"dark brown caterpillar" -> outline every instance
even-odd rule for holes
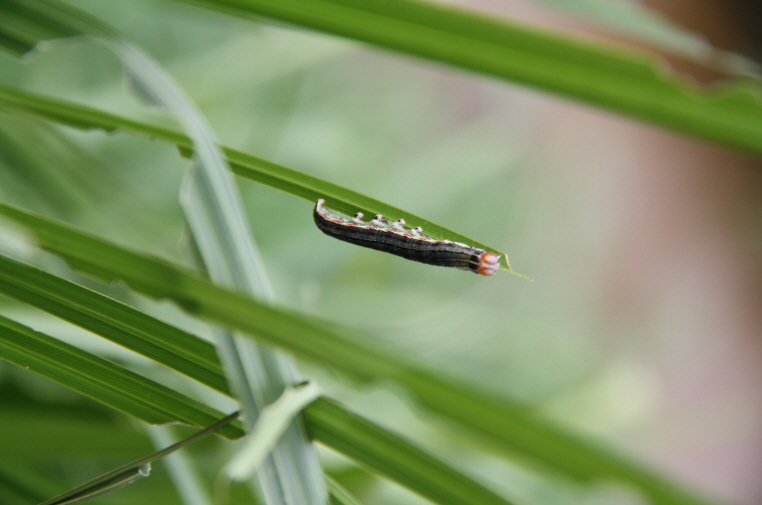
[[[325,199],[318,199],[313,214],[317,227],[326,234],[338,239],[357,245],[393,254],[410,260],[433,265],[456,268],[470,271],[487,276],[493,275],[499,268],[500,255],[460,243],[447,240],[440,240],[424,235],[420,227],[412,229],[406,227],[403,219],[393,222],[377,214],[372,221],[362,222],[363,213],[357,213],[353,218],[324,207]]]

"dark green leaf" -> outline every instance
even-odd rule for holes
[[[223,415],[207,406],[104,359],[98,357],[6,318],[0,315],[0,354],[5,360],[62,384],[96,400],[149,423],[158,424],[180,421],[187,424],[201,426],[209,424]],[[228,426],[221,433],[230,438],[237,438],[243,435],[239,428]]]
[[[502,255],[501,262],[502,267],[511,271],[506,254],[420,217],[348,189],[300,172],[230,148],[223,147],[223,151],[234,173],[280,190],[306,199],[314,203],[319,198],[325,198],[332,208],[353,215],[360,210],[369,215],[381,214],[394,220],[402,218],[412,227],[421,226],[433,237],[461,242]],[[109,132],[120,130],[163,140],[175,144],[185,156],[191,156],[192,144],[189,138],[178,132],[142,123],[84,106],[0,85],[0,110],[31,115],[81,129],[102,129]]]
[[[419,56],[485,74],[533,86],[756,153],[762,155],[762,109],[760,105],[758,81],[737,80],[719,89],[699,90],[690,79],[682,79],[666,70],[658,58],[645,52],[611,47],[480,15],[450,7],[411,0],[229,0],[180,0],[187,3],[259,20],[261,16],[350,38],[405,54]]]
[[[210,344],[198,338],[95,292],[0,255],[0,291],[71,321],[200,381],[223,392],[228,391],[220,387],[224,380]],[[459,472],[422,451],[403,439],[349,412],[331,400],[321,399],[306,407],[306,412],[312,435],[328,446],[408,487],[412,490],[441,504],[461,505],[506,504],[504,500]],[[108,379],[101,377],[103,383]]]
[[[77,268],[106,279],[121,279],[143,293],[172,299],[190,312],[240,330],[268,343],[285,348],[305,358],[329,365],[343,372],[365,380],[382,379],[396,381],[411,391],[416,399],[433,411],[453,420],[490,443],[495,449],[537,460],[563,474],[585,480],[608,478],[623,480],[637,487],[654,503],[695,505],[708,503],[664,479],[657,474],[592,442],[569,434],[543,419],[526,406],[505,400],[498,400],[435,375],[363,342],[372,341],[354,332],[313,318],[262,305],[244,296],[220,288],[172,264],[124,249],[49,220],[0,203],[0,214],[12,219],[34,233],[42,247],[62,256]]]
[[[205,341],[123,304],[73,283],[0,255],[0,291],[48,312],[174,369],[219,391],[228,394],[229,390],[212,344]]]

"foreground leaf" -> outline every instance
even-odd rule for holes
[[[547,422],[525,406],[505,400],[499,400],[440,377],[364,343],[371,340],[348,329],[295,313],[262,305],[242,295],[222,289],[176,266],[149,256],[132,252],[55,222],[0,203],[0,213],[25,227],[36,236],[41,246],[63,257],[76,268],[108,280],[123,279],[135,289],[151,296],[171,299],[190,312],[244,332],[266,342],[283,347],[305,358],[325,364],[363,380],[390,379],[406,387],[416,399],[431,410],[455,421],[506,454],[517,455],[540,461],[545,465],[568,476],[584,480],[612,478],[629,482],[655,503],[699,505],[707,502],[665,480],[656,473],[610,452],[594,443],[572,435]]]
[[[180,0],[186,3],[258,20],[261,16],[358,40],[405,54],[418,56],[536,87],[685,132],[762,155],[762,108],[760,104],[758,82],[737,80],[717,90],[700,90],[688,79],[683,80],[668,72],[657,58],[641,51],[618,49],[573,38],[428,2],[409,0],[222,0]]]
[[[210,387],[229,395],[215,355],[211,344],[143,313],[86,288],[0,255],[0,291],[90,330],[145,356],[187,375]],[[416,447],[404,439],[354,414],[327,398],[320,398],[305,409],[312,436],[333,449],[382,474],[437,503],[455,505],[506,505],[507,502],[468,477]],[[188,363],[202,364],[202,373],[197,373],[193,367],[189,370]],[[129,329],[128,339],[122,336],[123,327]],[[177,349],[183,349],[182,353],[174,354]],[[420,475],[421,479],[411,478]]]
[[[234,173],[241,176],[308,200],[313,203],[319,198],[325,198],[335,210],[353,215],[360,210],[368,215],[382,214],[393,220],[402,218],[412,227],[420,226],[425,229],[427,234],[439,239],[445,239],[464,243],[501,255],[501,266],[512,273],[505,253],[408,212],[340,186],[231,148],[223,147],[223,152]],[[176,145],[184,155],[189,156],[193,153],[192,143],[188,137],[178,132],[136,121],[81,105],[6,86],[0,85],[0,110],[34,116],[81,129],[101,129],[108,132],[125,131],[169,142]]]
[[[0,292],[34,306],[167,366],[216,390],[229,395],[229,389],[213,345],[210,343],[110,298],[66,280],[0,255]]]
[[[0,354],[5,360],[62,384],[102,403],[152,424],[161,424],[179,421],[190,425],[203,426],[211,423],[223,415],[216,410],[102,358],[98,357],[6,318],[0,315]],[[244,434],[239,428],[228,426],[219,432],[229,438],[238,438]]]
[[[239,417],[240,412],[235,412],[215,422],[201,430],[163,449],[156,451],[151,454],[128,463],[95,478],[77,487],[43,502],[39,505],[73,505],[81,503],[124,486],[149,475],[152,462],[164,457],[184,447],[189,444],[206,437],[223,428]]]
[[[352,413],[329,399],[322,398],[309,406],[305,411],[310,431],[315,438],[336,450],[357,461],[371,461],[375,463],[372,468],[407,487],[416,491],[437,503],[460,504],[496,505],[506,503],[504,499],[408,442],[404,439],[397,436],[392,436],[384,429]]]

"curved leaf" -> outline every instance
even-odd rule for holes
[[[223,147],[223,152],[235,174],[314,202],[319,198],[325,198],[334,209],[352,215],[359,211],[370,215],[381,214],[395,220],[402,218],[412,227],[420,226],[425,229],[427,234],[437,238],[465,243],[501,255],[501,264],[503,268],[513,273],[505,253],[408,212],[340,186],[234,149]],[[81,105],[6,86],[0,84],[0,110],[34,116],[81,129],[102,129],[109,132],[121,130],[162,140],[175,144],[185,156],[189,156],[193,153],[192,143],[188,137],[178,132],[136,121]]]
[[[96,333],[106,338],[191,377],[208,386],[229,395],[213,346],[193,335],[173,327],[148,315],[81,286],[0,255],[0,291]],[[358,462],[443,505],[507,505],[506,501],[466,476],[400,437],[350,412],[330,399],[320,398],[305,409],[312,437]],[[51,377],[68,386],[60,376]],[[0,357],[6,356],[0,347]],[[101,376],[100,381],[107,382],[107,378]]]
[[[160,424],[178,421],[199,427],[210,424],[224,415],[216,410],[102,358],[98,357],[6,318],[0,315],[0,355],[6,360],[64,385],[109,406],[152,424]],[[244,435],[239,427],[228,426],[219,432],[229,438],[238,438]]]
[[[456,505],[476,504],[481,505],[497,505],[506,503],[505,499],[460,473],[398,436],[390,436],[389,432],[352,413],[329,399],[321,398],[310,405],[305,411],[311,434],[318,440],[351,458],[369,464],[375,470],[416,491],[435,502]]]
[[[566,432],[539,416],[526,406],[503,399],[499,400],[435,375],[395,356],[366,344],[368,340],[351,330],[285,310],[262,305],[240,294],[224,290],[176,266],[149,256],[132,252],[53,221],[0,203],[0,213],[25,227],[36,236],[42,247],[62,256],[76,268],[106,279],[123,279],[135,289],[151,296],[169,298],[189,312],[240,330],[268,343],[285,348],[307,359],[330,365],[338,370],[364,380],[385,379],[394,381],[406,387],[416,399],[431,410],[454,421],[490,443],[496,450],[533,459],[568,476],[586,480],[606,478],[620,479],[635,486],[655,503],[696,505],[709,503],[646,468],[589,441]]]
[[[762,107],[760,103],[758,81],[736,80],[720,89],[700,90],[689,80],[670,73],[656,57],[645,52],[598,44],[445,6],[411,0],[236,0],[179,0],[183,2],[259,20],[261,16],[358,40],[406,54],[419,56],[488,75],[522,83],[593,104],[638,118],[762,155]]]
[[[63,279],[0,255],[0,292],[32,305],[158,362],[166,365],[216,390],[229,395],[229,389],[217,357],[214,346],[210,343],[110,298]]]

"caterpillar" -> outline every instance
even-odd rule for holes
[[[439,240],[424,234],[421,227],[407,228],[403,219],[392,221],[380,215],[369,221],[362,221],[363,214],[358,212],[353,218],[324,207],[325,199],[317,199],[313,214],[316,225],[322,232],[337,239],[361,246],[385,252],[411,260],[423,263],[466,270],[486,276],[492,275],[498,270],[500,255],[460,243],[447,240]]]

